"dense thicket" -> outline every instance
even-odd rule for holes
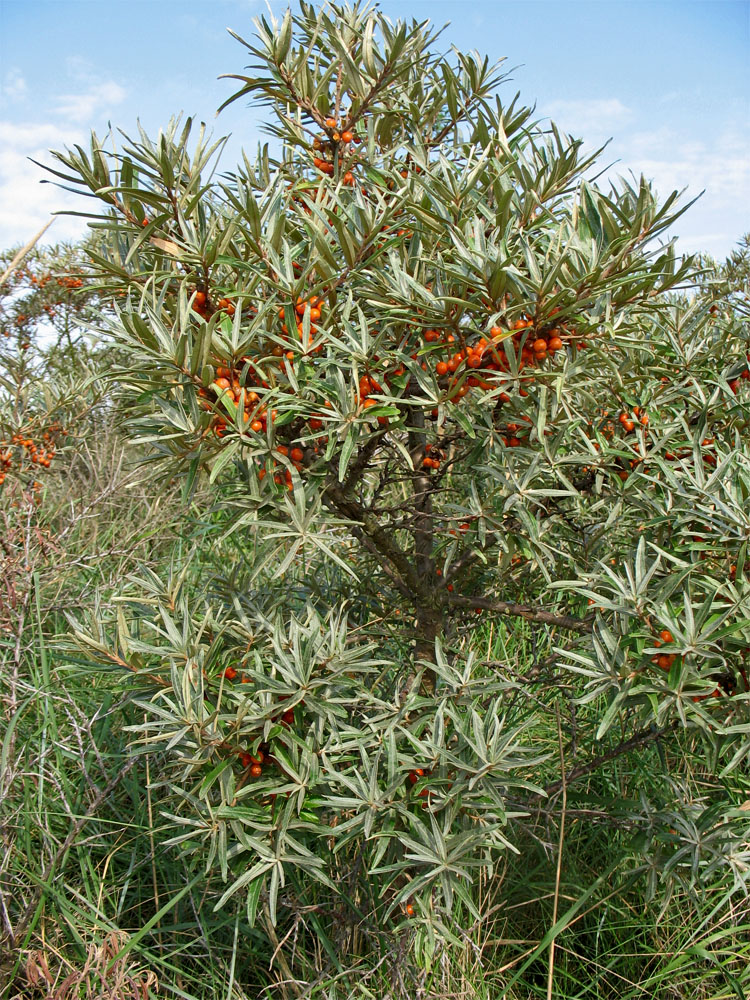
[[[220,146],[177,121],[160,134],[57,153],[60,180],[92,198],[92,239],[74,280],[88,327],[108,340],[106,373],[94,349],[83,385],[33,377],[18,294],[5,308],[16,337],[3,397],[7,471],[35,517],[48,516],[28,487],[41,453],[30,426],[68,442],[62,455],[74,470],[94,431],[72,436],[56,410],[127,416],[133,471],[159,479],[161,517],[120,554],[129,580],[102,579],[92,611],[66,607],[69,634],[57,668],[105,695],[120,738],[114,787],[126,779],[135,815],[148,828],[151,888],[137,903],[151,963],[167,968],[175,941],[197,920],[204,944],[191,951],[192,972],[230,948],[229,969],[256,970],[243,939],[269,950],[290,995],[366,995],[471,989],[534,989],[534,995],[631,995],[621,982],[690,983],[697,997],[746,975],[729,927],[746,913],[750,490],[747,253],[743,246],[725,266],[679,258],[664,237],[681,212],[674,194],[661,205],[645,180],[603,188],[588,179],[596,158],[515,100],[502,102],[504,74],[474,53],[441,54],[428,24],[393,24],[365,5],[319,9],[303,4],[276,24],[260,19],[237,94],[265,105],[273,143],[223,177],[214,170]],[[614,933],[597,941],[605,992],[571,993],[598,919],[621,928],[632,901],[673,918],[684,945],[715,964],[704,976],[691,961],[658,963],[654,936],[625,958]],[[31,575],[24,585],[36,635],[6,646],[15,672],[7,715],[29,725],[18,695],[24,651],[38,650],[45,604]],[[48,896],[17,872],[5,927],[17,948]],[[707,897],[715,901],[716,951],[701,929]],[[46,846],[55,870],[79,832]],[[74,345],[61,339],[46,364]],[[37,277],[34,302],[49,315]],[[30,756],[9,779],[21,783]],[[131,928],[121,909],[112,926]]]

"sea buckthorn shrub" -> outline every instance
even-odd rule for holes
[[[278,21],[260,20],[236,94],[266,109],[270,143],[223,176],[214,169],[220,146],[178,119],[159,134],[57,153],[60,179],[99,199],[100,250],[91,259],[115,316],[102,324],[127,359],[114,378],[135,438],[152,446],[154,465],[177,496],[209,481],[216,503],[202,532],[215,543],[215,563],[198,592],[178,566],[167,580],[148,572],[127,584],[118,616],[73,620],[73,634],[90,656],[118,671],[147,721],[134,729],[134,749],[159,760],[158,804],[175,848],[216,907],[238,905],[268,929],[310,909],[329,927],[374,939],[383,928],[401,929],[425,961],[478,916],[476,886],[538,834],[537,818],[591,804],[596,778],[656,747],[702,760],[700,808],[715,820],[694,837],[695,805],[686,773],[682,827],[674,819],[675,803],[646,801],[625,781],[595,814],[623,839],[623,861],[650,874],[655,894],[722,868],[734,891],[745,892],[747,818],[734,776],[747,767],[750,612],[747,317],[708,285],[698,286],[695,262],[678,257],[665,235],[683,210],[674,193],[661,204],[645,180],[598,185],[587,179],[597,158],[505,92],[502,68],[472,53],[442,54],[428,24],[393,24],[371,7],[304,4]],[[535,737],[535,724],[558,714],[553,742]]]

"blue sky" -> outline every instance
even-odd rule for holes
[[[613,173],[646,173],[663,197],[676,188],[688,187],[688,196],[706,193],[675,226],[681,251],[703,250],[723,258],[750,227],[750,0],[401,0],[383,0],[380,6],[389,17],[407,16],[450,24],[440,42],[506,59],[513,78],[501,91],[508,99],[519,89],[523,100],[593,147],[611,138],[601,164],[614,163]],[[43,174],[27,157],[49,161],[47,150],[86,141],[91,127],[103,135],[109,122],[131,133],[138,119],[152,133],[181,110],[209,123],[217,135],[233,134],[222,165],[230,169],[242,144],[253,150],[259,138],[259,114],[238,103],[215,117],[216,108],[231,93],[232,81],[216,79],[221,73],[242,72],[246,51],[225,31],[229,26],[246,37],[252,35],[252,19],[267,6],[251,0],[0,0],[0,247],[30,239],[56,209],[74,205],[72,198],[50,185],[39,185]],[[81,220],[58,218],[45,239],[72,238],[81,232]],[[282,13],[287,4],[271,0],[271,11]]]

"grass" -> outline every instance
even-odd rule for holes
[[[516,823],[515,837],[524,847],[473,888],[481,920],[466,916],[449,947],[438,944],[432,958],[415,961],[404,926],[370,927],[320,893],[286,901],[285,917],[275,930],[262,922],[251,928],[242,906],[214,912],[209,902],[218,878],[186,867],[177,848],[164,844],[172,831],[159,814],[160,757],[133,755],[126,727],[143,719],[120,676],[69,652],[67,614],[91,603],[95,591],[110,604],[124,577],[144,564],[158,573],[183,560],[188,550],[181,540],[188,511],[166,510],[126,464],[112,427],[63,476],[52,478],[37,517],[50,539],[45,543],[20,516],[5,528],[30,559],[13,564],[17,603],[0,640],[0,674],[4,728],[0,760],[3,854],[0,863],[0,998],[84,997],[280,998],[429,998],[475,1000],[686,998],[708,1000],[744,997],[750,988],[750,913],[720,870],[701,881],[666,879],[653,857],[634,846],[634,831],[643,827],[643,802],[662,803],[671,780],[699,800],[708,771],[702,746],[686,737],[669,757],[653,743],[591,771],[567,789],[564,811],[558,791]],[[572,733],[580,746],[594,745],[595,708],[575,708],[564,687],[558,704],[539,702],[531,663],[545,658],[528,629],[492,625],[475,634],[475,646],[492,670],[503,670],[518,683],[513,710],[532,719],[530,739],[550,756],[540,783],[552,784],[559,773],[559,749],[570,758]],[[361,875],[351,883],[365,910],[376,905],[375,887]],[[202,533],[194,566],[211,565],[211,533]],[[748,797],[748,788],[733,787],[730,794]],[[749,784],[746,771],[734,779]]]

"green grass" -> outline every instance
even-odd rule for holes
[[[54,550],[38,551],[30,571],[17,577],[22,613],[0,642],[0,675],[4,723],[0,765],[3,854],[0,864],[0,997],[104,997],[117,986],[122,997],[151,996],[193,998],[413,998],[606,1000],[742,998],[750,988],[749,904],[733,895],[725,872],[718,871],[698,885],[674,880],[666,905],[664,875],[633,844],[641,798],[659,804],[676,776],[698,798],[709,771],[702,745],[686,736],[668,756],[652,744],[593,771],[567,789],[564,835],[560,837],[560,790],[515,822],[514,838],[524,846],[473,888],[481,920],[466,915],[449,945],[438,945],[431,960],[415,960],[410,938],[417,928],[402,918],[380,928],[361,916],[377,907],[377,887],[346,857],[337,873],[353,906],[313,888],[303,898],[287,893],[279,926],[249,925],[242,904],[213,912],[218,876],[187,867],[177,848],[163,843],[174,832],[159,813],[160,757],[133,755],[127,726],[144,720],[122,676],[70,652],[66,614],[92,602],[95,587],[108,606],[128,573],[143,565],[162,572],[188,556],[181,540],[189,510],[166,512],[143,485],[123,488],[133,473],[120,463],[110,440],[72,476],[51,479],[41,514],[56,538]],[[473,642],[487,669],[503,672],[518,685],[508,711],[531,720],[528,739],[549,755],[538,781],[550,786],[559,774],[560,731],[569,771],[575,731],[578,749],[593,746],[596,707],[572,708],[572,688],[561,687],[558,701],[541,701],[549,646],[535,643],[528,628],[492,624],[476,633]],[[200,531],[192,556],[195,587],[201,585],[201,568],[213,563],[211,531]],[[726,794],[748,798],[748,775],[742,771]],[[549,990],[550,944],[554,938],[553,973]]]

